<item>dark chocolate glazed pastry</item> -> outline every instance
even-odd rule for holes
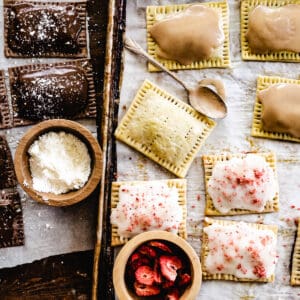
[[[1,191],[0,198],[0,248],[12,246],[24,245],[24,233],[22,217],[22,210],[20,201],[20,197],[17,191],[8,192],[4,191]]]
[[[16,96],[16,101],[18,108],[18,113],[20,117],[31,120],[40,120],[52,118],[68,118],[75,116],[84,110],[87,104],[88,90],[88,83],[84,71],[78,67],[68,66],[62,66],[58,67],[52,67],[36,71],[24,72],[20,74],[18,79],[13,86]]]
[[[17,183],[14,168],[13,162],[9,146],[5,137],[6,136],[0,135],[0,190],[8,188],[11,188],[15,187]],[[0,202],[0,207],[1,205],[1,200]]]
[[[81,24],[79,16],[74,6],[70,5],[42,6],[43,5],[33,4],[21,3],[12,6],[9,10],[8,44],[11,49],[22,54],[41,55],[46,52],[75,53],[79,51],[78,39],[81,28]]]

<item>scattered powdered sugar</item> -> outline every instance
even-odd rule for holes
[[[29,161],[31,174],[33,181],[33,188],[38,191],[43,192],[48,192],[56,194],[60,194],[65,193],[71,190],[78,189],[84,186],[88,179],[91,169],[91,160],[86,145],[75,136],[71,134],[62,131],[60,132],[49,132],[40,136],[30,147],[28,151],[30,157]]]
[[[164,230],[177,233],[183,218],[183,212],[181,207],[178,202],[178,191],[176,187],[171,188],[164,182],[155,181],[149,182],[142,182],[136,185],[124,184],[121,185],[119,191],[119,201],[117,207],[112,210],[111,219],[111,223],[118,226],[118,234],[122,237],[132,237],[142,232],[152,230]]]

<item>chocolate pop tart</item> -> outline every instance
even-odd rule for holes
[[[38,121],[43,120],[57,118],[77,119],[87,117],[96,117],[96,111],[95,92],[92,72],[92,68],[88,60],[79,60],[60,63],[50,64],[30,65],[19,67],[9,69],[12,98],[13,114],[13,126],[29,125]]]
[[[13,1],[7,0],[5,3],[5,36],[5,55],[8,57],[87,57],[86,27],[86,2],[79,2],[75,3],[67,2],[44,2],[22,1]]]
[[[0,196],[0,248],[15,246],[19,246],[24,244],[24,234],[22,212],[19,194],[15,191],[1,191]]]
[[[0,135],[0,189],[11,188],[15,187],[17,184],[16,176],[15,174],[13,162],[10,150],[7,142],[5,137]]]
[[[4,129],[12,127],[11,126],[11,118],[9,109],[9,105],[8,101],[6,88],[5,83],[4,75],[4,71],[0,71],[0,129]]]

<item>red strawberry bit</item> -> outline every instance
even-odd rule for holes
[[[217,265],[216,269],[221,272],[224,268],[224,265],[222,264],[218,265]]]
[[[185,273],[183,274],[181,274],[180,277],[178,284],[179,286],[183,286],[188,285],[191,281],[191,276],[189,274]]]
[[[237,270],[238,269],[244,274],[246,274],[247,273],[247,269],[245,268],[240,264],[238,264],[237,266]]]
[[[168,256],[162,255],[159,259],[160,266],[162,275],[166,278],[171,281],[175,281],[177,276],[177,270],[182,268],[182,263],[180,259],[176,256]]]
[[[253,180],[249,178],[247,178],[243,176],[241,177],[237,177],[236,182],[238,183],[236,184],[245,185],[249,184],[251,185],[253,184]]]
[[[177,289],[172,289],[165,297],[164,299],[167,300],[179,300],[180,293],[179,292]]]
[[[159,294],[160,293],[160,289],[156,286],[149,286],[141,284],[137,282],[135,282],[134,285],[135,292],[137,296],[154,296]]]
[[[140,266],[135,272],[135,277],[138,282],[145,285],[152,285],[154,282],[154,276],[155,274],[152,268],[148,266]]]
[[[252,269],[253,274],[260,278],[265,278],[266,276],[266,272],[265,268],[262,263],[257,264],[259,265],[254,266],[253,271]]]
[[[153,247],[157,248],[164,252],[166,252],[172,254],[172,250],[165,244],[161,242],[157,241],[151,241],[147,244]]]
[[[261,170],[261,171],[257,169],[255,169],[254,172],[255,177],[259,179],[260,178],[264,175],[264,170]]]
[[[155,250],[151,247],[145,245],[141,245],[143,246],[140,246],[138,250],[139,252],[140,253],[150,258],[154,258],[157,257],[157,254]]]

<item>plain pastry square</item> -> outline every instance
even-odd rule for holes
[[[300,80],[289,79],[285,78],[277,77],[259,76],[257,80],[257,86],[255,103],[254,108],[252,127],[251,135],[255,137],[259,137],[273,139],[288,141],[300,142],[300,138],[293,137],[292,135],[285,133],[265,131],[263,128],[262,116],[263,108],[262,104],[258,98],[258,93],[263,90],[274,84],[283,83],[300,84]]]
[[[205,215],[212,215],[216,216],[227,215],[237,215],[244,214],[259,213],[257,212],[244,209],[232,209],[227,213],[222,213],[217,210],[214,205],[212,199],[208,193],[208,182],[212,175],[212,171],[214,167],[218,162],[227,161],[233,158],[241,158],[245,157],[245,154],[231,154],[227,153],[222,155],[205,155],[202,157],[203,161],[204,169],[205,184],[206,194],[206,200]],[[264,209],[261,213],[274,212],[279,210],[279,202],[278,191],[276,195],[272,200],[267,202]],[[266,161],[273,170],[276,177],[276,159],[274,153],[270,152],[271,153],[252,153],[264,157]]]
[[[295,242],[292,260],[291,283],[290,281],[291,285],[300,285],[300,217],[298,220],[298,224],[296,240]]]
[[[182,207],[183,215],[182,222],[180,225],[178,233],[179,236],[185,239],[187,238],[186,220],[187,216],[186,199],[186,179],[171,179],[169,180],[162,180],[162,182],[166,182],[169,188],[175,187],[178,191],[178,204]],[[122,182],[112,182],[111,195],[111,207],[112,209],[116,208],[119,201],[119,189],[122,184],[129,185],[137,185],[141,183],[141,181],[124,181]],[[111,234],[111,246],[117,246],[125,244],[129,239],[129,238],[120,237],[117,232],[118,228],[117,226],[113,224]]]
[[[159,58],[156,55],[156,51],[157,45],[151,35],[149,29],[153,26],[157,19],[160,19],[174,13],[182,11],[186,9],[190,4],[169,5],[163,6],[148,6],[146,11],[147,33],[147,39],[148,53],[163,64],[166,67],[171,70],[197,69],[210,68],[224,68],[230,66],[229,39],[229,13],[228,4],[225,0],[224,2],[212,2],[200,3],[206,5],[219,11],[222,18],[222,26],[225,37],[220,57],[214,57],[191,63],[187,65],[183,65],[176,61]],[[150,72],[161,71],[150,63],[148,65],[148,69]]]
[[[164,91],[146,79],[140,88],[127,112],[117,128],[115,135],[117,139],[127,144],[167,169],[179,177],[185,176],[195,156],[209,134],[215,126],[215,122],[202,115],[187,104]]]
[[[268,278],[252,279],[243,278],[239,278],[233,275],[220,273],[216,274],[211,274],[206,271],[205,261],[209,253],[208,244],[208,238],[207,234],[203,231],[202,244],[201,254],[202,268],[202,275],[204,280],[224,280],[244,282],[250,282],[248,281],[257,282],[273,282],[275,278],[274,274]],[[204,228],[209,226],[215,223],[224,226],[237,224],[239,222],[232,221],[218,220],[205,217],[204,222]],[[274,225],[269,225],[253,223],[248,223],[246,224],[258,230],[272,230],[277,236],[278,227]]]
[[[300,62],[300,53],[290,51],[286,51],[270,52],[259,54],[252,53],[247,40],[246,35],[248,28],[248,21],[250,12],[257,6],[260,5],[271,7],[277,7],[284,6],[290,4],[300,4],[300,0],[287,0],[283,1],[279,0],[242,0],[241,5],[241,41],[242,59],[245,60],[268,61],[281,61]]]

